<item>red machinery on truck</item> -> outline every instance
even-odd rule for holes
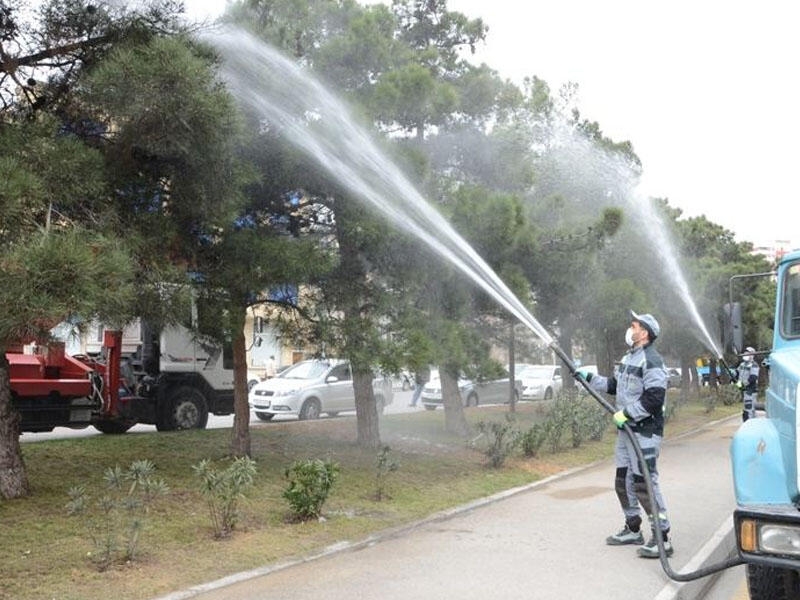
[[[66,355],[63,342],[53,342],[31,354],[7,352],[13,407],[20,413],[20,431],[48,431],[58,426],[80,428],[91,425],[103,433],[123,433],[136,423],[153,424],[160,431],[206,427],[209,414],[224,415],[233,413],[233,376],[232,353],[229,348],[200,340],[187,328],[178,325],[165,328],[157,335],[152,332],[139,338],[136,343],[123,346],[123,332],[104,330],[102,347],[97,355]],[[148,366],[137,371],[131,363]]]
[[[9,375],[13,407],[20,413],[20,430],[25,431],[50,431],[54,426],[82,427],[93,425],[106,433],[122,433],[135,422],[125,418],[125,404],[137,400],[128,387],[134,382],[125,382],[120,376],[121,345],[122,335],[121,331],[104,331],[104,357],[102,361],[86,357],[73,357],[65,354],[63,342],[54,342],[34,354],[10,352],[6,354],[9,365]]]

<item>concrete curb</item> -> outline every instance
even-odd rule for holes
[[[719,564],[738,555],[733,527],[733,517],[729,516],[706,543],[692,558],[679,573],[690,573],[706,567]],[[660,591],[654,600],[693,600],[705,597],[707,591],[714,583],[722,571],[693,581],[682,583],[671,581]]]
[[[205,593],[323,558],[342,552],[359,550],[393,538],[399,537],[428,524],[441,522],[502,500],[581,473],[607,461],[603,459],[592,463],[564,471],[529,484],[513,488],[435,513],[417,521],[378,532],[360,540],[339,542],[326,547],[321,550],[293,560],[276,563],[237,573],[212,581],[160,596],[152,600],[186,600]],[[736,553],[731,515],[693,558],[687,564],[684,570],[688,572],[723,560]],[[705,577],[697,581],[681,584],[669,582],[657,596],[657,600],[693,600],[700,597],[713,581],[714,577]],[[689,437],[707,428],[738,417],[734,416],[707,423],[701,427],[669,439],[677,440]]]

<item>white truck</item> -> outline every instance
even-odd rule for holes
[[[122,433],[136,423],[154,424],[159,431],[206,427],[209,414],[225,415],[233,413],[234,384],[232,352],[229,344],[219,345],[205,341],[181,325],[168,326],[159,332],[155,331],[142,321],[137,320],[123,329],[121,350],[123,386],[120,391],[119,409],[112,419],[106,418],[93,426],[107,433]],[[104,340],[105,327],[92,322],[81,344],[68,344],[68,352],[81,354],[102,361],[105,353]]]

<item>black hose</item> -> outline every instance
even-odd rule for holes
[[[660,563],[666,575],[674,581],[683,582],[691,581],[746,563],[741,557],[732,558],[722,562],[687,573],[679,573],[673,570],[666,555],[662,531],[657,522],[652,524],[659,552]],[[570,372],[596,401],[611,414],[616,412],[614,407],[591,388],[584,377],[577,375],[578,369],[566,354],[555,342],[550,342],[549,347],[564,363]],[[639,443],[631,428],[625,423],[622,428],[630,440],[635,451],[638,461],[642,468],[648,496],[652,507],[657,507],[649,470]]]
[[[734,370],[730,368],[722,356],[721,355],[718,359],[728,373],[729,378],[731,382],[738,378],[737,374]]]

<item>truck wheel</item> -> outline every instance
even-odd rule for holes
[[[313,397],[304,402],[299,413],[299,420],[306,420],[319,419],[321,412],[321,407],[319,401]]]
[[[263,421],[271,421],[274,416],[274,414],[261,412],[255,412],[256,417],[260,420]]]
[[[553,399],[553,389],[548,387],[545,392],[544,397],[544,401],[549,401]]]
[[[477,393],[473,392],[470,392],[466,399],[465,406],[467,407],[474,406],[478,406],[479,404],[479,399]]]
[[[111,420],[104,420],[93,423],[93,427],[102,433],[115,435],[118,434],[122,434],[128,431],[135,423],[135,421]]]
[[[191,429],[195,428],[202,429],[206,427],[208,419],[208,410],[204,396],[196,389],[192,387],[185,386],[176,389],[170,396],[170,405],[169,420],[173,426],[173,429]]]
[[[747,564],[747,577],[750,600],[800,600],[800,573],[790,569],[751,564]]]

